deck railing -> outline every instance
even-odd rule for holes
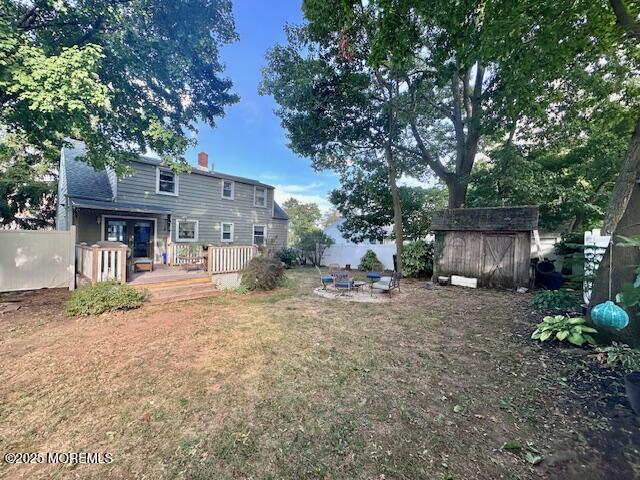
[[[204,259],[206,258],[205,245],[192,243],[170,243],[168,246],[168,262],[170,266],[176,265],[195,264],[204,263]]]
[[[208,250],[208,269],[210,274],[240,272],[249,262],[253,258],[257,255],[257,247],[253,246],[227,246],[215,247],[211,246]]]
[[[123,244],[115,242],[110,242],[109,246],[104,244],[100,245],[96,244],[90,245],[83,243],[76,245],[76,272],[93,284],[98,282],[107,281],[116,281],[123,284],[126,283],[126,274],[127,246]]]
[[[253,246],[218,246],[188,243],[172,243],[168,245],[168,262],[170,266],[179,265],[190,265],[205,264],[206,259],[206,267],[209,274],[227,273],[238,272],[243,269],[250,260],[257,255],[257,247]]]

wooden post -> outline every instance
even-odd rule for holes
[[[167,246],[168,264],[169,266],[173,266],[173,243],[168,243]]]
[[[213,250],[214,248],[212,244],[208,244],[207,257],[207,268],[208,276],[212,276],[213,267],[212,263],[213,259]]]
[[[98,279],[98,262],[99,246],[95,244],[91,246],[92,256],[92,276],[91,280],[92,284],[93,284],[97,283]]]
[[[120,248],[120,255],[121,253],[119,273],[121,277],[120,282],[122,285],[126,284],[127,278],[127,246],[123,244]]]

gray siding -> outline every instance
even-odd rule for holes
[[[272,226],[268,234],[269,239],[272,241],[276,248],[281,248],[287,246],[288,226],[288,220],[282,220],[272,219]]]
[[[117,201],[169,207],[172,211],[172,240],[176,242],[176,219],[198,220],[198,242],[209,243],[216,245],[227,244],[221,242],[221,223],[234,222],[234,245],[252,245],[253,224],[266,225],[268,238],[273,239],[275,234],[279,237],[277,243],[286,242],[286,235],[282,238],[282,222],[286,225],[286,221],[273,219],[273,189],[267,189],[267,208],[254,207],[254,185],[236,181],[233,201],[221,197],[223,179],[195,173],[180,174],[178,180],[178,196],[156,194],[156,166],[144,163],[132,162],[136,172],[127,178],[119,179],[117,187]]]

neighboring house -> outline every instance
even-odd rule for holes
[[[63,148],[61,155],[56,222],[57,230],[68,230],[71,224],[77,227],[77,242],[93,243],[104,240],[122,242],[131,247],[132,258],[147,257],[160,264],[170,243],[192,243],[220,245],[268,245],[277,247],[287,245],[288,216],[274,200],[274,187],[255,180],[215,172],[208,169],[208,157],[205,152],[198,155],[198,165],[189,173],[177,174],[162,166],[159,159],[143,156],[131,162],[134,174],[118,179],[112,170],[97,171],[77,158],[86,152],[82,143],[74,142],[74,148]]]
[[[325,234],[333,239],[336,245],[355,245],[356,243],[346,238],[339,228],[344,223],[344,219],[339,219],[324,230]],[[370,245],[392,244],[393,240],[391,239],[392,227],[389,226],[384,228],[385,232],[385,237],[383,241],[374,242],[367,240],[365,240],[356,245]]]

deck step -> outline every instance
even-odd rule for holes
[[[173,288],[183,286],[190,286],[211,284],[211,279],[207,276],[201,276],[184,279],[166,280],[158,281],[151,283],[130,284],[131,287],[138,289],[156,290],[157,289]]]
[[[188,300],[207,297],[214,296],[220,293],[220,290],[214,285],[210,283],[200,285],[196,284],[175,286],[162,288],[150,289],[150,294],[148,300],[148,304],[158,304],[171,303],[184,300]]]

